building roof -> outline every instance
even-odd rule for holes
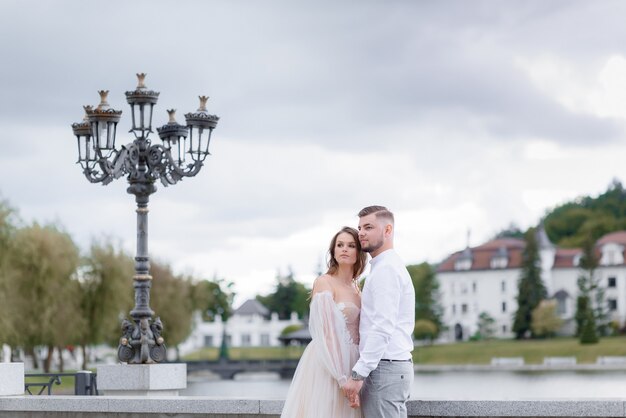
[[[569,268],[578,267],[574,261],[576,257],[582,254],[582,250],[579,248],[568,249],[562,248],[558,248],[556,251],[554,263],[552,268]]]
[[[548,237],[542,222],[539,227],[536,231],[536,237],[539,248],[547,248],[554,249],[555,245],[550,241],[549,237]]]
[[[248,299],[237,309],[233,313],[234,315],[245,316],[259,315],[260,316],[267,317],[270,313],[268,309],[255,299]]]
[[[472,263],[469,271],[492,269],[491,259],[501,257],[507,257],[508,261],[505,268],[510,269],[521,268],[522,254],[525,247],[525,241],[517,238],[499,238],[487,242],[479,246],[456,252],[447,257],[437,268],[437,272],[456,272],[455,263],[471,254]],[[575,259],[583,253],[581,248],[558,248],[550,243],[544,230],[540,229],[538,233],[538,240],[543,248],[550,247],[555,250],[555,256],[553,268],[579,268]],[[617,231],[605,235],[596,242],[596,251],[599,258],[601,254],[600,247],[607,244],[612,243],[624,246],[623,254],[626,265],[626,231]]]
[[[507,268],[517,268],[521,266],[522,254],[525,244],[523,240],[515,238],[498,238],[490,241],[477,247],[471,248],[472,261],[471,270],[478,270],[491,269],[491,262],[492,258],[506,254],[508,258]],[[438,272],[451,271],[455,271],[455,263],[467,255],[468,251],[467,247],[465,250],[457,252],[451,255],[441,263],[437,270]]]
[[[614,243],[626,246],[626,231],[618,231],[607,234],[602,237],[597,241],[597,245],[604,245],[610,243]]]

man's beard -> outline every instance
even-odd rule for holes
[[[377,250],[378,249],[383,246],[383,241],[381,238],[379,241],[375,243],[371,243],[367,246],[363,246],[362,249],[365,252],[370,253]]]

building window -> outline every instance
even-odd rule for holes
[[[472,284],[472,292],[475,293],[476,293],[477,289],[477,284],[478,283],[474,282]]]
[[[506,325],[502,325],[502,332],[503,334],[507,333],[507,327]]]
[[[613,265],[616,264],[615,258],[616,259],[614,251],[609,251],[607,255],[608,263],[609,265]]]
[[[504,293],[506,292],[506,283],[503,279],[503,281],[501,281],[501,292]]]
[[[614,277],[609,277],[608,280],[608,287],[611,288],[616,288],[616,278]]]
[[[506,311],[506,302],[502,302],[501,307],[503,313],[507,312]]]
[[[270,346],[269,334],[261,334],[261,346]]]
[[[456,315],[456,306],[454,303],[452,306],[452,314],[455,315]]]
[[[213,347],[214,343],[213,342],[213,336],[211,335],[205,335],[204,338],[204,346],[207,347]]]
[[[615,299],[608,299],[608,303],[609,311],[616,311],[617,309],[617,300]]]
[[[451,283],[450,286],[451,294],[454,295],[455,293],[455,283]]]
[[[562,297],[563,298],[558,298],[557,296],[557,314],[561,315],[561,316],[565,315],[567,311],[566,298]]]
[[[461,293],[463,294],[467,294],[468,290],[467,285],[466,283],[462,283],[461,286]]]
[[[493,269],[502,269],[506,268],[508,263],[508,259],[505,257],[495,257],[491,259],[490,263],[490,267]]]
[[[466,314],[468,311],[468,305],[466,304],[462,304],[461,306],[461,310],[462,314]]]
[[[464,259],[460,259],[455,262],[455,270],[459,271],[462,270],[470,270],[472,265],[472,260],[471,258],[468,258]]]
[[[245,347],[250,346],[251,344],[251,338],[250,334],[242,334],[241,339],[241,345]]]

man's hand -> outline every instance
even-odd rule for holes
[[[363,385],[363,381],[357,381],[350,378],[343,387],[343,391],[349,402],[351,407],[354,408],[360,406],[359,393]]]

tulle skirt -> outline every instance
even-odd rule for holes
[[[314,340],[306,347],[297,367],[287,395],[281,418],[361,418],[361,408],[352,409],[347,399],[343,394],[337,382],[326,369],[318,358],[315,346],[318,342]],[[354,365],[359,358],[358,345],[350,345],[350,366]],[[346,373],[349,380],[350,369]]]

